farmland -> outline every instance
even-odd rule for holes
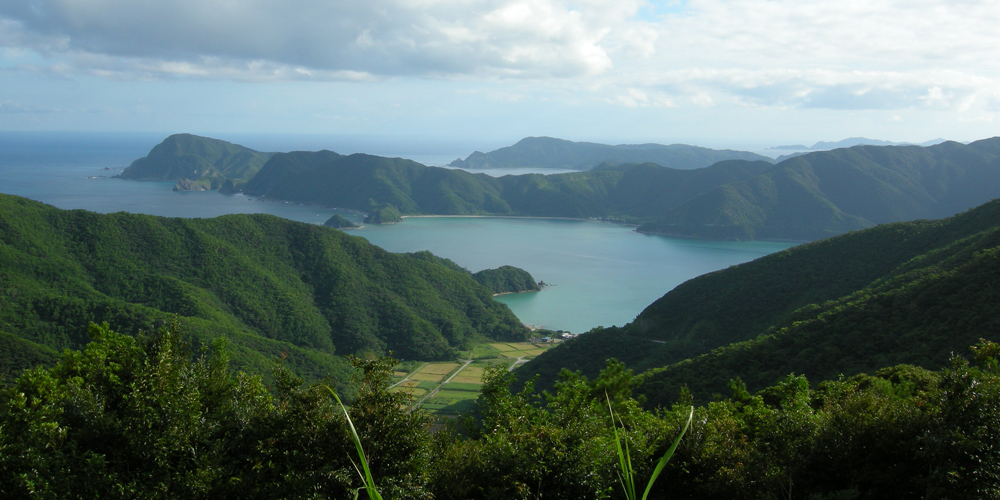
[[[391,391],[405,391],[413,394],[413,406],[438,416],[453,416],[472,409],[479,395],[485,370],[491,366],[502,365],[512,369],[550,348],[552,344],[534,344],[527,342],[518,343],[486,343],[478,345],[470,350],[460,352],[459,360],[448,362],[420,362],[408,361],[396,366]]]

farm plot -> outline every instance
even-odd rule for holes
[[[494,343],[489,345],[501,352],[506,353],[518,350],[518,348],[510,344],[506,343]]]

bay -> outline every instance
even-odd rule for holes
[[[524,323],[535,326],[581,333],[597,326],[622,325],[632,320],[644,308],[674,287],[691,278],[788,248],[793,244],[782,242],[726,242],[679,239],[637,233],[631,227],[599,221],[579,220],[467,217],[406,217],[403,223],[385,226],[370,226],[351,231],[390,251],[409,252],[426,249],[437,255],[448,258],[473,271],[509,264],[525,269],[537,279],[550,284],[540,292],[502,295],[496,299],[507,304]]]
[[[792,243],[772,242],[723,242],[675,239],[636,233],[631,227],[598,221],[580,220],[473,217],[407,217],[402,224],[366,227],[348,231],[392,252],[430,251],[473,271],[510,264],[528,270],[536,279],[552,284],[540,292],[498,296],[523,322],[536,326],[580,333],[597,326],[621,325],[632,320],[641,310],[675,286],[691,278],[788,248]],[[217,192],[172,192],[173,183],[126,181],[112,177],[134,159],[143,156],[164,136],[151,134],[53,134],[43,135],[0,133],[0,192],[22,196],[66,209],[83,209],[104,213],[122,211],[172,217],[213,217],[233,213],[266,213],[297,221],[320,224],[337,212],[358,223],[364,216],[354,211],[263,200],[241,195],[222,195]],[[493,175],[513,173],[497,171]]]

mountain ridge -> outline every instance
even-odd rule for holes
[[[610,145],[587,142],[577,142],[548,137],[525,137],[513,145],[485,153],[477,151],[469,155],[465,160],[457,159],[449,164],[450,167],[473,169],[508,168],[550,168],[580,170],[585,171],[607,162],[616,164],[629,163],[652,163],[671,168],[683,170],[707,167],[720,161],[738,159],[753,161],[772,161],[767,157],[748,152],[731,150],[717,150],[681,144],[663,145],[655,143]]]
[[[949,141],[932,147],[906,146],[879,147],[863,146],[810,153],[783,161],[770,170],[752,179],[715,188],[675,208],[656,221],[645,224],[638,231],[658,234],[719,239],[783,239],[814,240],[883,223],[924,218],[946,217],[983,203],[1000,195],[1000,138],[990,138],[965,145]]]
[[[150,331],[178,316],[184,328],[203,340],[226,334],[238,365],[256,373],[269,373],[270,358],[288,352],[291,366],[316,379],[327,373],[344,374],[345,362],[339,354],[383,354],[391,350],[409,359],[451,359],[459,347],[486,338],[522,340],[530,334],[506,306],[492,299],[493,292],[476,283],[468,273],[455,271],[435,261],[391,253],[341,231],[260,214],[235,214],[209,219],[176,219],[124,213],[100,214],[80,210],[66,211],[15,196],[0,196],[0,329],[36,345],[58,350],[83,346],[87,323],[107,321],[124,332]],[[5,343],[22,352],[27,345]]]

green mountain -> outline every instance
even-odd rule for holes
[[[677,170],[651,164],[603,165],[589,172],[548,175],[532,174],[497,178],[465,171],[425,166],[409,160],[358,154],[342,156],[327,152],[276,154],[244,188],[248,194],[279,199],[372,211],[390,204],[403,214],[446,214],[451,215],[484,214],[573,217],[612,217],[649,220],[699,194],[721,185],[750,179],[772,167],[768,162],[734,160],[695,170]]]
[[[486,153],[474,152],[464,160],[457,159],[448,166],[473,169],[508,168],[551,168],[589,170],[603,163],[621,164],[626,163],[650,163],[681,170],[703,168],[721,161],[737,159],[752,161],[772,161],[767,157],[748,152],[729,150],[717,150],[681,144],[665,145],[657,144],[609,145],[586,142],[576,142],[546,137],[527,137],[515,144]]]
[[[14,196],[0,195],[0,354],[25,366],[51,357],[52,351],[83,346],[89,321],[107,322],[120,331],[152,330],[178,316],[184,329],[202,340],[228,335],[235,365],[256,373],[267,373],[272,357],[287,353],[290,365],[309,377],[320,378],[326,374],[343,375],[346,365],[340,356],[352,353],[394,353],[406,359],[448,359],[457,349],[484,338],[519,340],[530,334],[505,305],[492,300],[492,292],[476,283],[469,275],[430,260],[389,253],[363,240],[333,229],[262,215],[232,215],[211,219],[174,219],[124,213],[108,214],[62,210]]]
[[[593,376],[611,356],[644,373],[643,390],[652,405],[673,402],[685,385],[702,401],[717,393],[728,393],[728,381],[739,376],[752,391],[771,385],[790,373],[803,374],[815,381],[906,363],[930,368],[943,365],[952,352],[957,352],[981,338],[998,340],[1000,331],[1000,199],[948,219],[888,224],[796,247],[754,261],[689,280],[647,307],[633,322],[621,328],[598,329],[549,352],[524,366],[522,374],[541,373],[544,385],[551,383],[560,368],[579,369]]]
[[[225,141],[187,134],[178,134],[170,136],[153,148],[147,156],[136,160],[121,173],[121,178],[136,180],[167,181],[178,181],[185,179],[206,188],[219,189],[228,179],[237,184],[245,183],[254,176],[273,154],[259,152]],[[181,189],[190,190],[191,186],[179,185]]]
[[[863,146],[807,154],[786,160],[755,178],[714,188],[672,209],[656,221],[644,224],[639,230],[643,232],[699,238],[726,239],[779,239],[814,240],[883,223],[917,219],[946,217],[986,202],[1000,195],[1000,137],[964,144],[948,142],[925,148],[917,146],[885,147]]]

